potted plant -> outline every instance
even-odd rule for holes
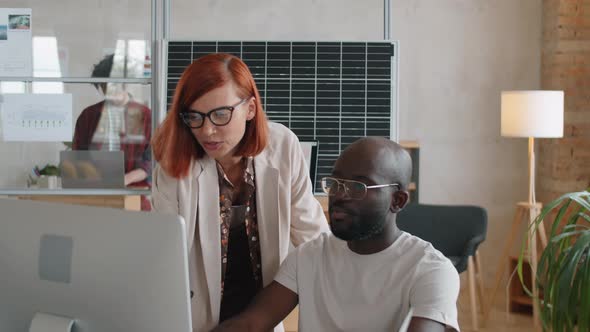
[[[37,180],[37,184],[42,188],[55,189],[58,187],[58,178],[60,174],[60,168],[54,165],[48,164],[45,167],[39,170],[35,166],[36,171],[39,175]]]
[[[536,274],[536,283],[531,287],[536,287],[538,298],[533,298],[537,305],[544,330],[561,331],[590,331],[590,191],[568,193],[547,204],[531,226],[533,233],[537,231],[541,221],[548,221],[550,230],[546,247],[542,252],[538,262]],[[520,254],[518,265],[518,275],[525,291],[532,297],[532,293],[525,284],[523,274],[523,265],[528,247],[525,241]]]

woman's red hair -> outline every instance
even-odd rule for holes
[[[186,126],[179,115],[182,111],[186,111],[193,102],[210,91],[220,87],[229,82],[235,85],[239,97],[244,98],[253,96],[256,108],[254,118],[247,122],[245,133],[236,150],[236,156],[254,156],[260,153],[266,146],[268,138],[268,126],[266,117],[263,111],[258,90],[252,75],[246,64],[239,58],[229,54],[218,53],[204,56],[195,61],[185,69],[177,85],[171,107],[164,121],[157,129],[152,141],[154,156],[159,165],[171,176],[178,178],[187,176],[192,159],[201,159],[205,156],[205,152],[193,135],[190,128]]]

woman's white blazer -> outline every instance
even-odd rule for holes
[[[271,283],[281,264],[288,254],[290,241],[296,246],[317,237],[321,232],[328,232],[329,228],[322,209],[318,201],[314,198],[307,165],[298,139],[289,129],[280,124],[270,122],[269,127],[269,138],[267,147],[258,155],[254,157],[257,217],[259,231],[263,285]],[[152,204],[155,211],[180,215],[185,219],[187,231],[187,248],[189,248],[189,272],[190,286],[193,293],[191,304],[193,331],[208,331],[218,324],[221,299],[221,259],[219,195],[218,179],[215,161],[211,158],[205,157],[192,163],[188,175],[181,179],[170,177],[159,165],[154,172],[152,191]],[[274,331],[283,331],[282,326],[278,326]]]

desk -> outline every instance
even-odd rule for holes
[[[151,192],[147,189],[13,189],[11,190],[0,190],[0,196],[7,196],[22,199],[80,205],[115,208],[133,211],[141,211],[141,195],[149,195]]]

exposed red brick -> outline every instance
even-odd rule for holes
[[[564,137],[559,139],[540,139],[538,144],[537,169],[537,195],[540,202],[548,202],[567,192],[582,190],[590,186],[590,49],[590,0],[543,0],[543,49],[541,69],[541,85],[543,89],[563,90],[565,94],[565,116]]]

